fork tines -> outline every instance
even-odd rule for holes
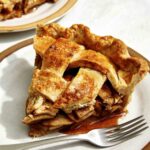
[[[109,142],[112,142],[125,141],[134,137],[135,137],[140,134],[140,133],[148,128],[148,126],[142,114],[141,116],[140,116],[125,123],[115,126],[111,128],[105,129],[106,136]]]

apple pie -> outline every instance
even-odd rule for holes
[[[27,14],[28,13],[38,6],[44,3],[49,1],[51,2],[55,2],[58,0],[0,0],[0,20],[6,20],[11,18],[20,17],[24,14]]]
[[[96,119],[106,119],[110,116],[122,114],[127,112],[126,107],[130,100],[131,95],[138,82],[143,79],[143,78],[149,70],[147,62],[140,58],[134,57],[129,54],[127,46],[122,41],[111,36],[99,36],[92,33],[89,28],[83,25],[79,24],[72,25],[70,28],[66,28],[62,27],[58,24],[53,23],[48,25],[39,25],[37,29],[37,33],[34,39],[34,43],[33,45],[36,53],[35,64],[32,80],[29,89],[29,94],[26,105],[26,115],[22,121],[30,127],[29,136],[36,137],[44,135],[56,129],[59,131],[65,129],[71,129],[77,125],[79,130],[81,124],[86,124],[86,128],[90,130]]]

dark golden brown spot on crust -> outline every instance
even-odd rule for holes
[[[42,68],[44,69],[45,68],[53,68],[54,70],[63,72],[64,69],[64,72],[67,67],[70,60],[75,53],[80,50],[80,46],[77,44],[71,41],[61,38],[57,40],[56,41],[46,52],[44,57],[43,62]]]

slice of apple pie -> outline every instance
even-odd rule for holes
[[[38,26],[36,35],[34,38],[34,47],[36,54],[35,64],[32,81],[29,90],[29,96],[27,100],[26,111],[26,116],[22,121],[30,127],[29,135],[35,137],[44,135],[55,129],[59,130],[68,127],[74,127],[74,126],[86,123],[86,129],[93,125],[96,118],[99,119],[107,118],[115,114],[121,114],[126,111],[126,107],[129,102],[132,93],[136,84],[144,77],[149,70],[147,62],[140,58],[130,56],[127,46],[122,41],[111,36],[98,36],[92,33],[91,32],[88,27],[78,24],[74,25],[69,28],[64,28],[57,24],[53,23],[45,26]],[[79,125],[77,131],[80,127]]]
[[[5,20],[17,17],[21,17],[23,14],[27,14],[28,13],[38,6],[46,2],[55,2],[58,0],[0,0],[0,20]]]

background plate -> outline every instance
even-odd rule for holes
[[[73,7],[77,0],[59,0],[59,1],[53,4],[54,3],[45,3],[37,8],[36,10],[19,18],[15,18],[3,21],[0,21],[0,30],[1,34],[3,32],[22,31],[31,29],[35,28],[37,24],[42,23],[52,22],[58,19],[63,16]]]

